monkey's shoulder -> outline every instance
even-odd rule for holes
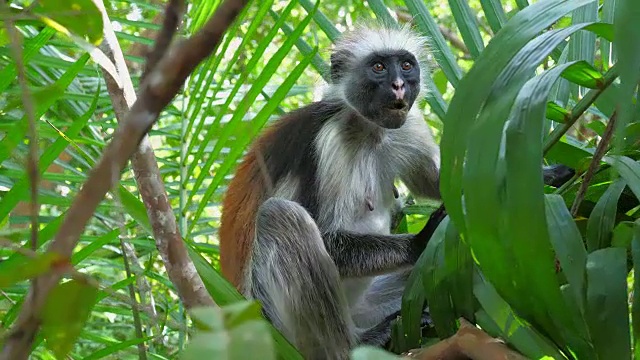
[[[277,154],[286,158],[289,155],[303,151],[309,147],[316,137],[325,122],[341,112],[346,106],[342,103],[338,102],[318,101],[302,107],[285,114],[266,128],[264,132],[257,142],[262,151]]]

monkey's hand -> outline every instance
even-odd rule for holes
[[[439,208],[432,212],[426,224],[422,230],[414,236],[413,241],[413,250],[416,262],[420,255],[421,255],[435,231],[438,226],[447,215],[446,210],[443,203]]]

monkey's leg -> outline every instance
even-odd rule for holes
[[[388,343],[391,338],[391,322],[400,316],[401,302],[407,279],[412,269],[408,269],[391,274],[376,277],[365,295],[364,299],[352,312],[354,321],[359,330],[359,343],[369,345],[383,347]],[[422,314],[421,325],[425,326],[432,323],[430,315],[426,307]]]
[[[297,203],[272,197],[259,208],[256,221],[256,234],[250,267],[250,279],[249,290],[251,295],[262,303],[266,315],[272,322],[301,352],[305,359],[347,359],[349,352],[355,341],[353,327],[348,311],[337,268],[327,252],[316,224],[306,210]]]

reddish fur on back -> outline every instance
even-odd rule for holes
[[[256,213],[260,205],[266,200],[265,196],[267,190],[263,173],[256,157],[263,145],[273,140],[276,125],[271,127],[260,137],[256,141],[239,166],[229,185],[223,201],[221,224],[219,230],[221,272],[237,289],[241,290],[244,275],[243,271],[251,252],[254,239]]]

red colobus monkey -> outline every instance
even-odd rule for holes
[[[344,36],[336,45],[331,57],[331,84],[323,99],[285,115],[257,139],[239,167],[226,193],[219,233],[222,272],[245,296],[256,299],[262,304],[265,316],[309,359],[345,359],[356,343],[382,345],[389,337],[389,322],[399,310],[405,281],[409,271],[424,249],[435,228],[445,215],[443,206],[435,212],[419,234],[390,234],[392,214],[398,207],[393,181],[400,179],[418,197],[439,199],[439,150],[416,103],[423,93],[421,76],[427,73],[425,39],[406,28],[372,28],[362,27]],[[574,174],[565,167],[551,167],[545,173],[545,182],[564,181]]]
[[[285,115],[256,140],[230,183],[224,202],[219,236],[222,272],[243,294],[262,303],[265,315],[307,358],[330,359],[346,359],[352,346],[359,342],[378,343],[383,336],[377,324],[400,309],[400,301],[407,272],[421,254],[434,229],[430,225],[417,234],[390,235],[391,216],[397,205],[393,181],[400,178],[413,194],[420,197],[439,198],[439,150],[416,102],[423,93],[421,77],[427,72],[425,39],[406,28],[363,28],[343,36],[331,56],[331,84],[323,99]]]

